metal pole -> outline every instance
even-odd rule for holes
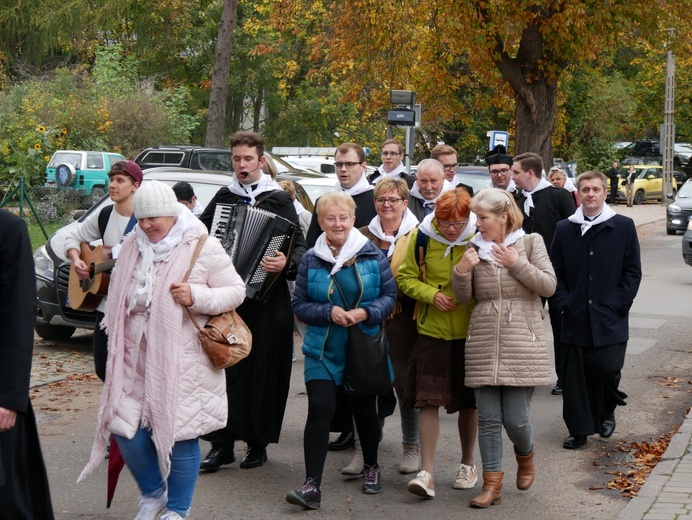
[[[674,32],[674,28],[668,28],[668,45],[666,75],[666,83],[664,113],[663,160],[663,191],[661,199],[662,205],[666,205],[670,202],[666,197],[673,192],[673,160],[675,136],[674,109],[675,75],[675,57],[670,48],[670,41]]]

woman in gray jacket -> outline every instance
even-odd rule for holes
[[[479,442],[483,466],[483,489],[480,495],[471,501],[471,506],[483,508],[500,503],[502,483],[502,425],[513,443],[518,466],[517,487],[521,490],[529,489],[534,478],[532,427],[529,421],[531,401],[535,386],[551,384],[552,367],[543,325],[543,312],[539,296],[549,297],[555,292],[556,278],[542,237],[537,234],[526,235],[522,229],[522,215],[512,196],[503,190],[488,187],[478,193],[471,202],[471,209],[476,213],[478,233],[453,271],[452,287],[455,298],[461,305],[475,299],[476,304],[470,320],[465,353],[466,362],[465,385],[474,388],[478,412]]]

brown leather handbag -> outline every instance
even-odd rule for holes
[[[234,365],[249,355],[252,344],[252,334],[242,318],[233,310],[212,317],[202,329],[188,307],[186,308],[191,320],[199,332],[199,338],[203,348],[216,368],[223,369]],[[186,282],[208,235],[203,235],[199,240],[188,269],[182,283]]]

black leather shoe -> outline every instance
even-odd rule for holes
[[[555,387],[551,390],[551,394],[554,395],[561,395],[563,394],[563,390],[560,384],[559,383],[555,385]]]
[[[200,463],[200,470],[208,472],[215,472],[219,470],[221,466],[235,462],[235,459],[232,447],[225,447],[213,447],[206,456]]]
[[[574,436],[570,435],[564,440],[563,444],[563,448],[568,449],[577,449],[587,443],[587,436]]]
[[[613,434],[615,429],[616,423],[614,413],[607,416],[602,420],[601,427],[600,436],[603,438],[610,438]]]
[[[246,469],[259,467],[263,465],[267,460],[267,455],[265,447],[259,448],[252,447],[248,447],[248,448],[240,464],[240,468]]]
[[[328,451],[341,451],[345,450],[354,446],[354,436],[353,432],[342,432],[336,440],[328,443]]]

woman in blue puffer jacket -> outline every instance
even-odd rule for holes
[[[304,435],[304,447],[306,479],[302,487],[287,494],[287,502],[316,510],[321,505],[321,480],[328,447],[330,424],[336,410],[338,387],[343,386],[349,327],[358,326],[368,335],[376,335],[385,319],[392,313],[396,299],[396,286],[386,256],[355,228],[355,204],[351,196],[343,192],[330,192],[319,199],[317,205],[317,218],[323,232],[312,249],[304,255],[299,268],[292,304],[295,315],[308,326],[302,350],[305,356],[304,372],[308,399],[308,415]],[[376,406],[376,395],[368,396],[347,396],[361,442],[364,460],[364,493],[372,494],[380,492],[380,469],[377,462],[380,427]],[[338,282],[348,305],[344,303],[333,279]]]

